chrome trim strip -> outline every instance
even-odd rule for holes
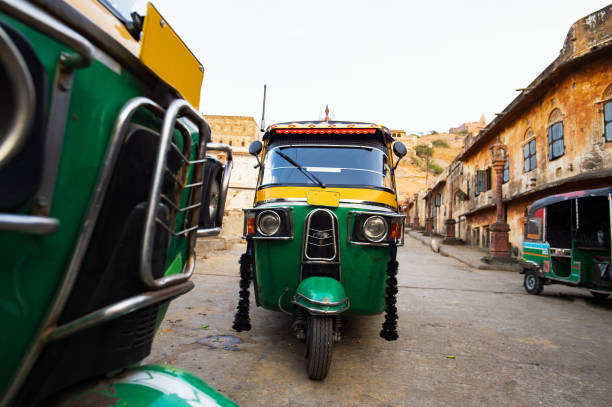
[[[55,297],[36,338],[27,351],[8,388],[3,398],[0,402],[0,406],[8,405],[24,381],[46,342],[46,338],[41,334],[56,323],[64,308],[76,279],[96,224],[104,200],[128,125],[137,109],[145,107],[159,117],[163,117],[164,112],[162,108],[150,99],[142,97],[137,97],[127,102],[119,113],[115,125],[104,163],[100,171],[96,188],[85,218],[82,225],[80,234],[66,272]]]
[[[0,10],[25,23],[71,48],[77,52],[78,56],[64,54],[64,62],[66,66],[72,69],[77,69],[89,66],[93,61],[95,57],[95,48],[89,41],[79,34],[49,15],[27,1],[11,0],[0,0]]]
[[[349,300],[348,296],[344,299],[340,301],[336,302],[325,302],[321,301],[313,300],[307,297],[300,293],[296,293],[296,297],[293,298],[295,298],[300,297],[311,303],[318,305],[329,306],[338,306],[343,304]]]
[[[336,224],[338,221],[337,216],[331,211],[327,209],[323,208],[317,208],[310,212],[306,217],[304,230],[303,253],[303,257],[310,261],[315,261],[332,262],[338,255],[338,244],[337,237]],[[328,258],[312,258],[308,255],[309,235],[311,219],[313,215],[320,212],[325,212],[330,218],[332,225],[332,229],[333,256]]]
[[[293,300],[292,303],[297,306],[306,310],[313,314],[324,315],[330,315],[339,314],[349,309],[350,307],[350,301],[347,297],[347,306],[341,309],[332,311],[326,310],[321,310],[306,306],[302,304],[297,303],[297,301]]]
[[[259,202],[255,203],[254,208],[258,208],[260,206],[275,203],[301,203],[307,206],[306,201],[307,203],[307,198],[278,198],[276,199],[272,199],[261,201],[257,201]]]
[[[18,49],[5,31],[0,26],[0,63],[4,68],[14,91],[14,103],[16,112],[8,129],[0,134],[0,168],[7,164],[21,149],[30,131],[33,122],[35,98],[35,91],[33,82],[27,65]]]
[[[54,218],[25,215],[4,214],[0,213],[0,230],[5,231],[34,235],[46,235],[55,233],[59,227],[59,220]]]
[[[66,128],[72,91],[72,85],[74,77],[73,70],[66,69],[60,57],[60,61],[57,65],[51,95],[48,117],[44,132],[44,149],[43,164],[41,182],[34,196],[32,208],[32,214],[37,215],[49,216],[51,212],[54,191],[55,189],[60,160]]]
[[[387,208],[392,210],[392,211],[397,213],[397,208],[390,205],[372,201],[368,201],[352,199],[342,199],[341,198],[340,203],[357,204],[376,206]]]
[[[215,228],[198,229],[197,232],[197,237],[205,237],[216,236],[220,234],[221,232],[221,228],[219,227],[213,227]]]
[[[162,289],[143,293],[107,306],[92,312],[60,326],[55,327],[49,330],[45,334],[48,341],[56,341],[73,334],[90,328],[126,315],[130,313],[154,304],[183,294],[188,292],[194,288],[195,284],[189,280],[181,284]]]
[[[186,100],[178,99],[172,102],[166,112],[160,135],[160,142],[150,190],[144,229],[140,261],[140,273],[141,279],[146,286],[152,289],[159,289],[188,280],[191,276],[195,267],[195,246],[200,210],[199,206],[190,212],[189,220],[185,226],[188,236],[188,259],[181,273],[162,277],[157,279],[153,277],[152,261],[154,242],[156,231],[155,225],[157,221],[156,216],[160,202],[163,179],[166,167],[167,156],[178,117],[185,117],[198,126],[200,136],[198,141],[196,161],[188,161],[187,164],[194,164],[192,182],[195,186],[191,190],[192,198],[201,199],[202,167],[203,163],[201,159],[205,156],[207,140],[210,132],[210,127],[202,116]]]

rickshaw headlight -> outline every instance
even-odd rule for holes
[[[363,234],[369,241],[374,242],[379,242],[383,240],[387,235],[388,227],[387,223],[382,216],[369,216],[363,223]]]
[[[280,216],[276,212],[272,211],[263,211],[258,215],[256,224],[257,226],[258,232],[265,236],[271,236],[277,233],[280,228],[281,224]]]

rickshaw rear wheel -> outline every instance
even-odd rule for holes
[[[307,371],[310,379],[315,380],[322,380],[327,376],[331,363],[331,358],[333,339],[333,317],[328,316],[308,315],[307,342]]]
[[[607,299],[608,298],[610,294],[602,293],[598,292],[590,291],[591,295],[595,298],[601,300]]]
[[[543,279],[538,276],[534,271],[530,270],[525,273],[524,278],[524,287],[526,291],[530,294],[537,295],[541,293],[543,289]]]

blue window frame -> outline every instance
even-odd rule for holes
[[[524,145],[524,172],[528,172],[534,170],[536,167],[536,140],[534,139]]]
[[[612,101],[609,101],[604,104],[604,133],[605,141],[608,142],[612,141]]]
[[[552,124],[548,129],[548,136],[549,156],[549,160],[553,160],[560,157],[564,155],[564,142],[563,125],[563,121]]]

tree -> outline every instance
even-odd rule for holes
[[[434,153],[434,149],[432,147],[425,144],[419,144],[415,147],[415,151],[418,157],[423,158],[428,158],[432,157]]]

